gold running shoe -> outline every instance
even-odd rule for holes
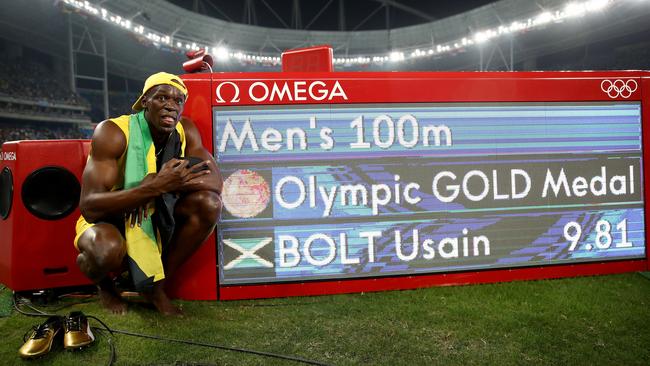
[[[80,311],[74,311],[64,318],[63,324],[64,332],[64,348],[68,350],[80,348],[91,344],[95,339],[90,327],[87,317]]]
[[[51,316],[42,324],[33,327],[30,335],[25,340],[25,344],[18,350],[20,357],[27,359],[39,357],[49,353],[56,338],[61,334],[62,324],[61,316]]]

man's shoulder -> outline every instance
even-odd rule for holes
[[[109,118],[103,121],[98,124],[98,127],[103,124],[110,125],[110,124],[114,125],[122,130],[129,127],[128,126],[130,118],[130,115],[121,115],[121,116]]]
[[[118,117],[112,117],[103,121],[99,123],[95,129],[95,131],[104,132],[111,134],[118,134],[122,131],[121,135],[124,135],[128,126],[130,115],[123,115]],[[93,134],[93,139],[95,136]]]
[[[190,118],[183,116],[182,116],[179,122],[180,127],[183,129],[183,132],[188,139],[197,138],[200,142],[201,136],[201,135],[199,130],[196,125]]]
[[[111,155],[120,156],[126,147],[127,139],[124,129],[123,117],[127,117],[128,122],[128,115],[126,116],[122,116],[115,118],[110,118],[99,123],[95,129],[92,138],[92,142],[93,150],[99,150],[108,152]]]
[[[183,116],[180,117],[179,124],[181,125],[183,129],[187,130],[188,129],[196,129],[196,127],[194,123],[190,118]]]

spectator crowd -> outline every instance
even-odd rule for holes
[[[88,129],[84,129],[75,124],[34,123],[20,121],[18,122],[5,122],[0,123],[0,144],[8,141],[27,140],[56,139],[86,139],[90,138],[91,131]]]
[[[87,113],[90,108],[90,103],[74,92],[61,80],[56,78],[51,70],[45,64],[33,59],[22,57],[10,59],[5,57],[0,57],[0,144],[7,141],[45,139],[66,139],[89,138],[91,131]]]
[[[4,58],[0,58],[0,96],[12,97],[17,99],[35,102],[42,106],[61,104],[65,105],[74,106],[90,107],[89,103],[71,90],[67,85],[53,76],[53,72],[45,65],[36,61],[24,58],[8,59]]]

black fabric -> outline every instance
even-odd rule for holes
[[[204,170],[209,170],[208,166],[199,164],[203,163],[204,159],[203,159],[196,157],[190,157],[192,156],[188,157],[183,158],[183,159],[188,161],[188,168],[191,168],[197,165],[201,165],[198,167],[194,167],[196,168],[192,169],[192,173],[195,173]]]
[[[159,232],[163,251],[164,253],[173,234],[175,225],[174,214],[175,205],[178,199],[177,195],[173,193],[166,193],[155,199],[155,212],[152,218],[154,226]],[[160,171],[162,165],[172,159],[181,159],[181,144],[179,132],[174,131],[169,137],[165,146],[157,158],[157,171]]]
[[[114,226],[119,231],[123,238],[125,238],[125,221],[123,217],[110,217],[105,219],[97,221],[95,224],[105,223]]]
[[[129,270],[135,290],[139,292],[149,292],[152,290],[154,282],[154,276],[148,277],[144,273],[133,259],[126,255],[126,259],[128,264]]]

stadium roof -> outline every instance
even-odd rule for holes
[[[178,38],[193,40],[210,45],[227,45],[234,49],[262,54],[279,52],[286,49],[319,44],[331,44],[336,53],[347,55],[381,54],[397,48],[404,49],[415,48],[452,41],[462,35],[469,35],[480,30],[506,24],[539,13],[544,9],[555,10],[566,4],[566,0],[539,0],[535,1],[503,0],[446,18],[429,21],[421,24],[398,28],[371,30],[327,31],[269,28],[226,21],[197,13],[178,6],[169,1],[155,0],[145,2],[128,0],[114,0],[100,4],[105,8],[148,26],[164,34],[171,34]]]
[[[411,0],[248,0],[244,1],[218,0],[168,0],[173,4],[196,13],[231,22],[272,28],[310,30],[338,31],[394,29],[434,21],[465,12],[496,1],[494,0],[439,0],[433,1]]]
[[[347,70],[354,67],[349,58],[379,56],[385,60],[397,50],[408,56],[418,51],[425,55],[423,67],[428,70],[478,70],[477,63],[496,57],[514,59],[519,62],[573,47],[577,47],[650,29],[650,2],[638,0],[581,0],[581,4],[594,5],[607,4],[607,11],[592,11],[588,17],[572,16],[567,0],[540,0],[534,1],[502,0],[445,18],[397,28],[368,30],[345,31],[305,29],[281,29],[231,22],[200,14],[164,0],[139,1],[127,0],[98,1],[58,0],[35,0],[30,2],[6,1],[0,14],[0,36],[65,59],[69,57],[67,38],[69,20],[82,28],[82,34],[93,33],[106,42],[108,68],[111,73],[141,80],[153,71],[163,70],[179,73],[185,50],[193,43],[198,47],[227,47],[233,52],[249,53],[247,57],[217,62],[216,69],[223,71],[241,71],[262,70],[266,65],[256,65],[255,60],[276,56],[288,49],[329,43],[334,49],[334,57],[345,60],[337,66]],[[120,17],[119,22],[83,11],[87,4]],[[389,63],[379,68],[396,71],[401,66]],[[135,24],[154,33],[133,33]],[[158,35],[169,37],[171,42],[165,44],[154,39]],[[211,7],[205,0],[196,0],[188,3]],[[508,42],[511,51],[493,48]],[[539,30],[527,27],[541,20]],[[486,30],[495,31],[500,37],[493,37]],[[560,13],[564,18],[558,20],[552,17]],[[477,42],[488,40],[480,48]],[[115,24],[129,24],[130,29]],[[407,4],[392,0],[391,4]]]

